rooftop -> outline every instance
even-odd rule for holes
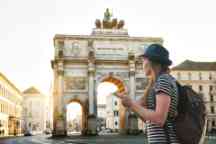
[[[172,68],[172,70],[188,70],[201,71],[199,70],[206,71],[215,71],[216,69],[216,62],[202,62],[187,60],[184,61],[178,65]]]
[[[33,86],[23,91],[23,94],[41,94],[41,92]]]

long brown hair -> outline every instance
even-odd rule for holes
[[[154,78],[152,77],[156,77],[152,75],[147,77],[148,81],[148,83],[144,91],[144,94],[141,99],[145,102],[146,102],[146,100],[149,94],[151,89],[152,89],[153,85],[155,82]],[[166,65],[161,65],[161,64],[157,62],[149,61],[151,63],[149,63],[152,69],[157,68],[155,67],[160,67],[160,73],[170,73],[170,70],[168,66]]]

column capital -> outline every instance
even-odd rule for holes
[[[64,70],[59,70],[57,71],[58,75],[63,76],[64,74]]]
[[[135,57],[134,53],[130,52],[128,54],[128,60],[131,61],[135,61]]]
[[[134,62],[131,62],[129,65],[129,76],[131,76],[135,75],[136,67]]]
[[[95,70],[88,70],[88,75],[95,75]]]
[[[95,73],[95,64],[91,62],[89,62],[88,67],[88,73],[89,75],[92,74],[94,75]]]
[[[90,50],[88,54],[88,62],[91,63],[95,63],[95,53],[93,48],[91,47],[90,46]]]
[[[129,76],[135,76],[135,71],[129,71]]]

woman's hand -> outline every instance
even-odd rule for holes
[[[127,92],[118,93],[120,92],[118,92],[114,94],[116,95],[116,96],[121,99],[122,105],[123,103],[123,106],[130,108],[132,106],[133,102],[133,101],[127,94]]]

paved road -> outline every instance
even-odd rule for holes
[[[50,136],[40,135],[37,136],[23,137],[10,138],[4,139],[0,139],[0,144],[147,144],[145,141],[144,135],[134,136],[129,136],[111,135],[101,136],[93,137],[95,136],[90,137],[76,136],[71,136],[63,138],[50,138]],[[216,144],[216,138],[215,136],[213,137],[209,137],[208,144]]]
[[[145,139],[143,135],[137,136],[127,136],[111,135],[92,137],[71,136],[70,137],[60,138],[56,138],[54,139],[47,136],[41,135],[38,136],[24,137],[11,138],[5,139],[0,139],[0,144],[144,144]]]

